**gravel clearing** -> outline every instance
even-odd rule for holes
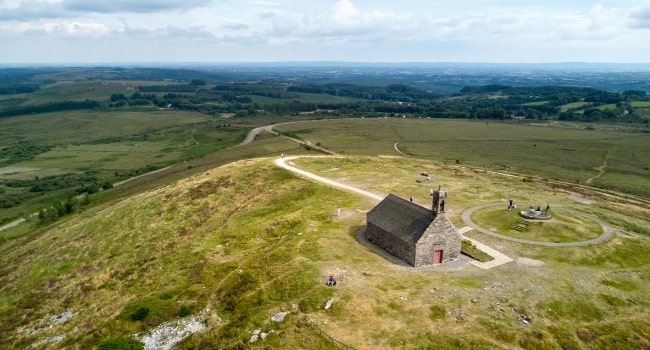
[[[546,264],[542,261],[528,258],[520,258],[516,260],[517,265],[521,266],[532,267],[540,267],[545,265]]]

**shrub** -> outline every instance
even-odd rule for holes
[[[162,323],[177,318],[179,310],[178,305],[174,300],[164,300],[157,296],[133,301],[126,305],[118,317],[118,319],[133,321],[146,321],[149,326]]]
[[[185,317],[191,315],[193,311],[191,307],[185,305],[180,307],[178,314],[179,317]]]
[[[437,305],[433,305],[430,309],[430,313],[429,316],[431,320],[437,320],[442,319],[444,318],[446,314],[446,310],[442,307]]]
[[[149,316],[150,312],[149,308],[145,307],[139,307],[131,314],[130,319],[133,321],[140,321],[144,320]]]

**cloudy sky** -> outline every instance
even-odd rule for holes
[[[348,0],[0,0],[0,63],[95,63],[118,62],[257,62],[302,61],[399,62],[593,62],[650,63],[650,0],[612,0],[594,1],[572,0]]]

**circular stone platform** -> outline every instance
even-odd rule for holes
[[[529,209],[530,210],[524,210],[520,211],[520,216],[525,217],[523,218],[531,219],[546,220],[551,218],[551,216],[549,212],[545,211]]]

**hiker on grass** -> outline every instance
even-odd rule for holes
[[[327,286],[336,286],[336,278],[335,280],[334,276],[330,275],[328,280],[327,282]]]

